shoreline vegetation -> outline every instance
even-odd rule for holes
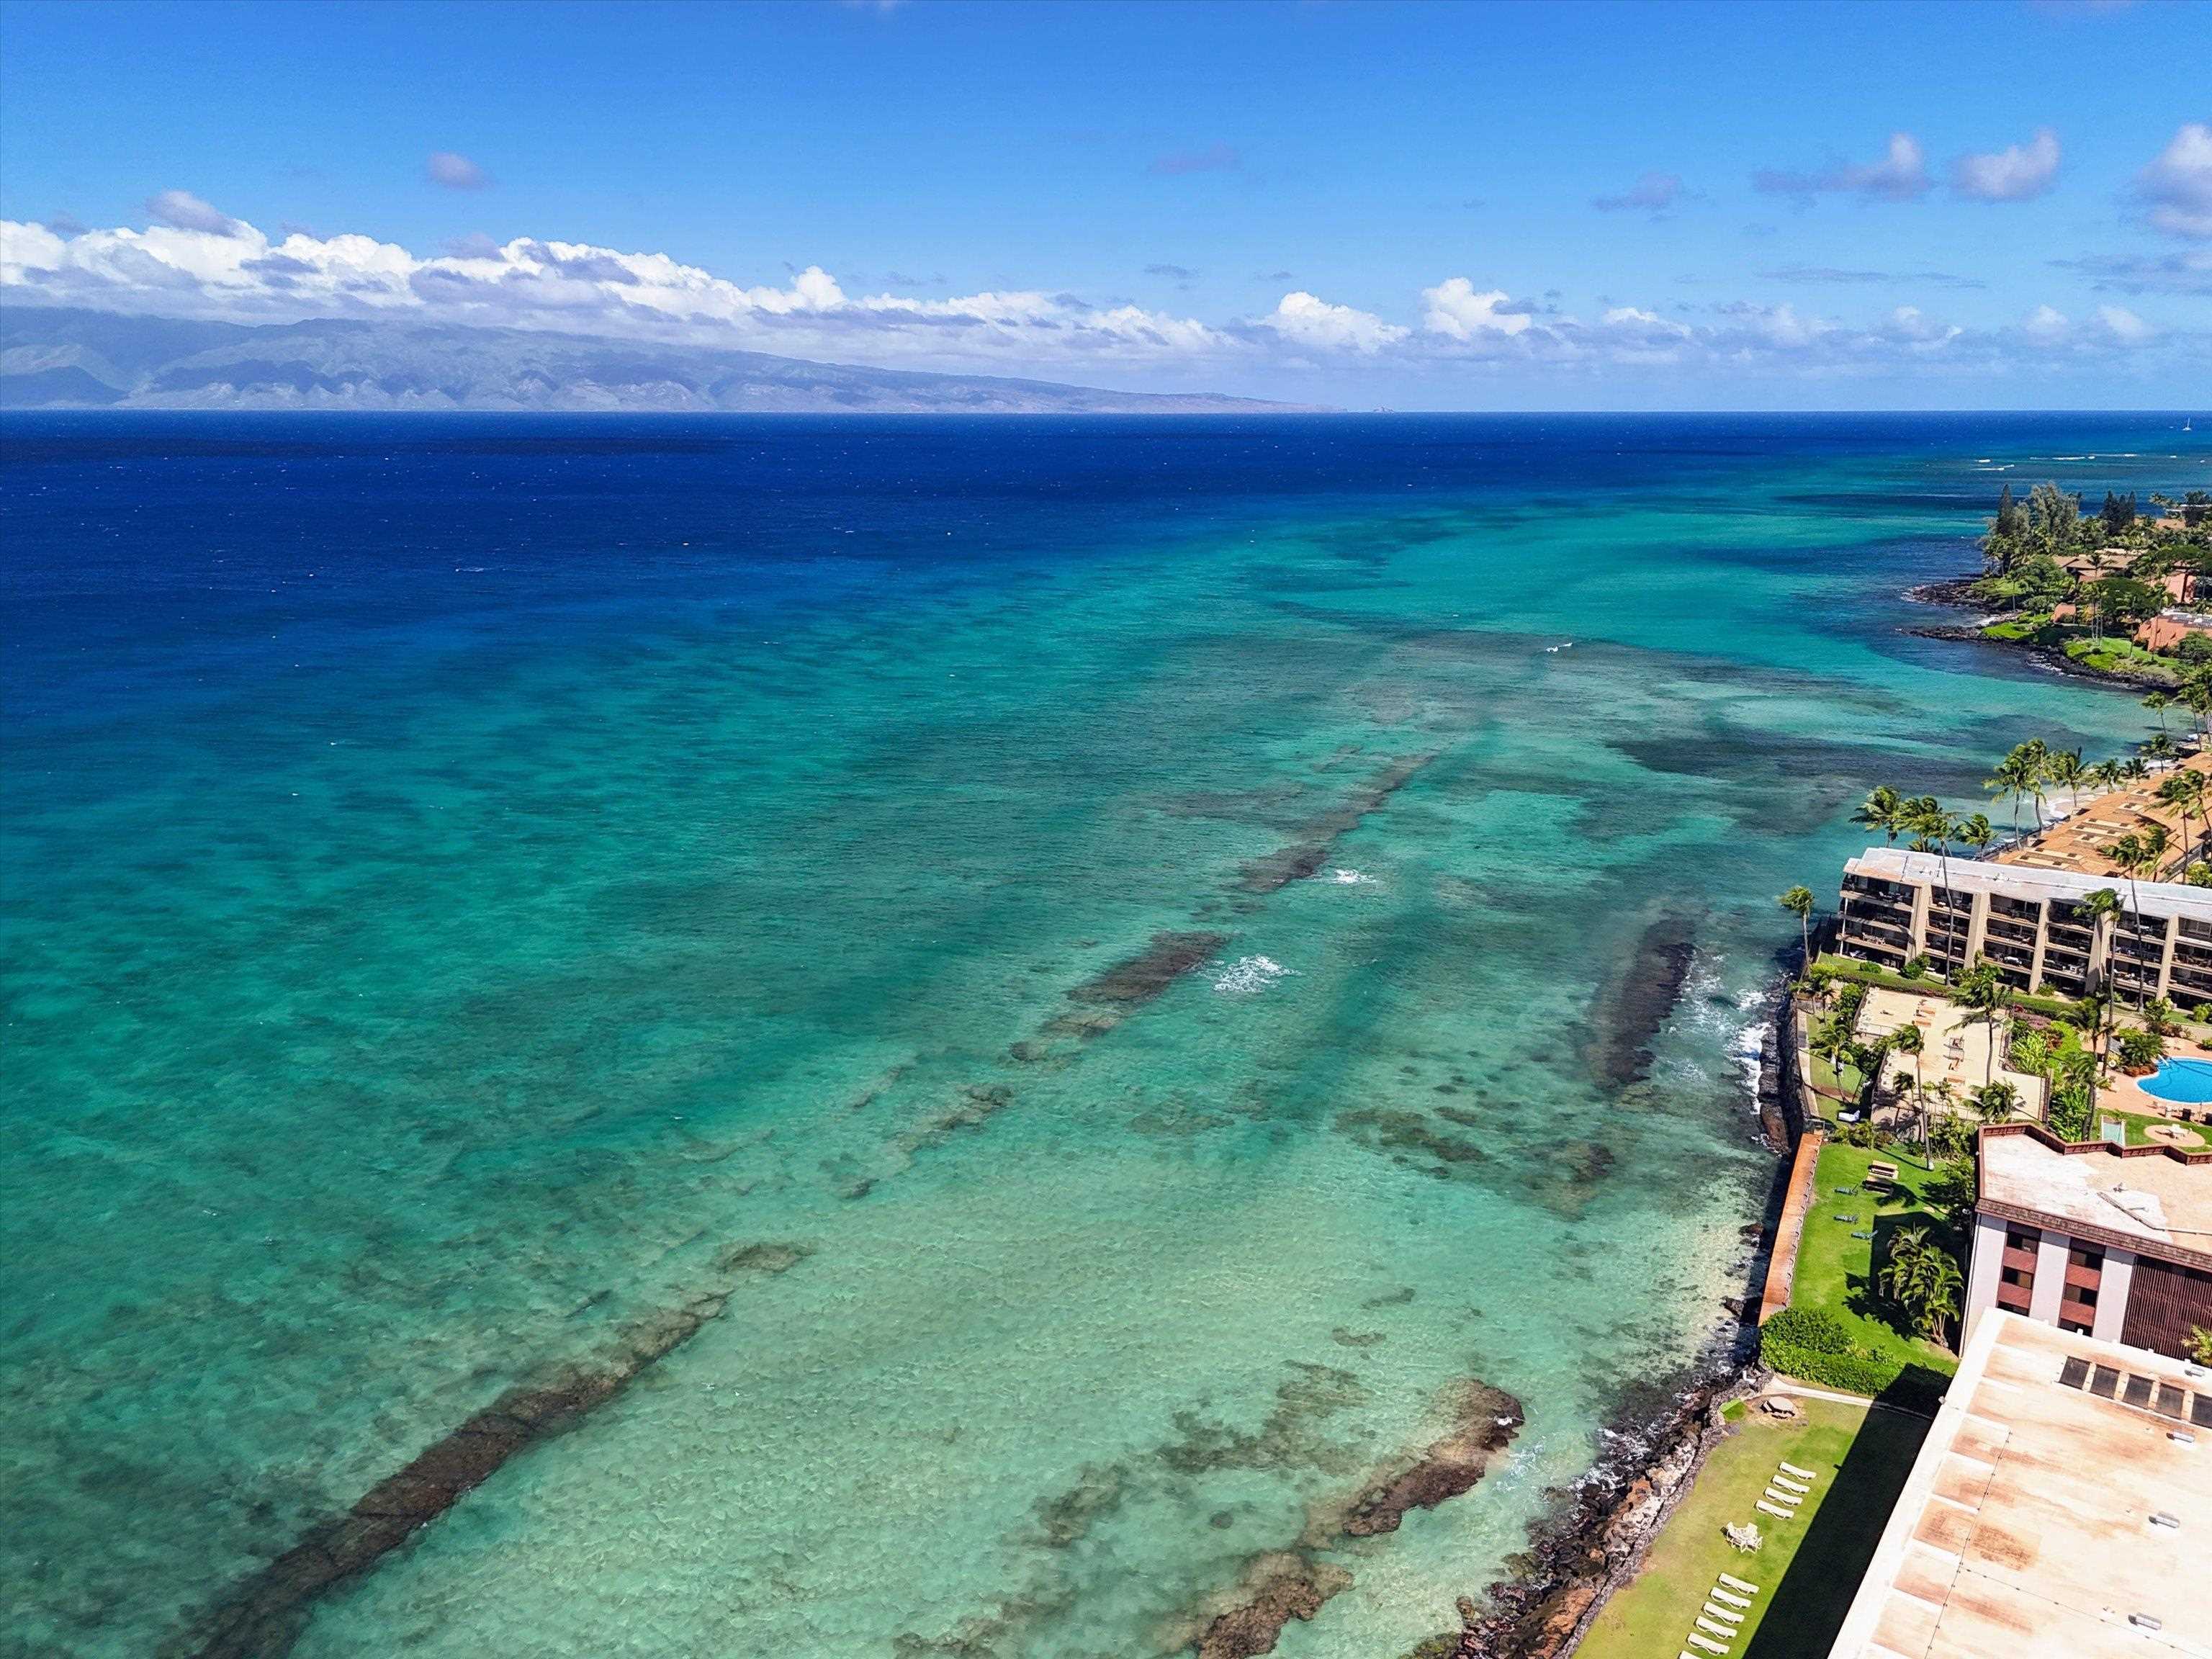
[[[2094,514],[2054,484],[2038,485],[2022,507],[2006,487],[1980,540],[1982,571],[1915,586],[1909,599],[1985,613],[1975,624],[1907,629],[1917,636],[2006,645],[2064,673],[2138,691],[2161,721],[2143,757],[2172,760],[2181,752],[2165,726],[2167,708],[2186,708],[2203,742],[2212,742],[2212,616],[2187,611],[2201,580],[2212,605],[2212,495],[2193,489],[2178,501],[2154,495],[2154,518],[2112,493]],[[1662,1407],[1626,1415],[1607,1431],[1631,1451],[1600,1462],[1576,1489],[1556,1492],[1511,1571],[1460,1606],[1462,1630],[1422,1643],[1406,1659],[1565,1659],[1598,1631],[1607,1608],[1642,1582],[1676,1512],[1694,1506],[1700,1475],[1753,1400],[1787,1374],[1761,1341],[1756,1292],[1733,1299],[1705,1363]],[[1865,1243],[1868,1303],[1909,1322],[1893,1344],[1895,1379],[1869,1393],[1869,1408],[1916,1415],[1934,1408],[1949,1370],[1938,1356],[1964,1290],[1953,1247],[1961,1205],[1971,1210],[1972,1182],[1959,1179],[1966,1152],[1944,1111],[1942,1162],[1929,1142],[1932,1114],[1918,1101],[1923,1167],[1917,1186],[1898,1182],[1887,1200],[1911,1227],[1892,1221],[1883,1250]],[[1759,1088],[1762,1133],[1782,1154],[1750,1265],[1755,1283],[1776,1244],[1790,1154],[1823,1093],[1798,1068],[1803,997],[1860,996],[1848,967],[1814,951],[1812,891],[1801,886],[1779,899],[1800,921],[1804,956],[1784,981]],[[1818,1349],[1832,1324],[1847,1339],[1856,1334],[1826,1303],[1842,1303],[1850,1271],[1840,1257],[1792,1296],[1791,1308]],[[1841,1163],[1870,1166],[1878,1146],[1870,1109],[1823,1152],[1825,1178],[1841,1178]],[[1986,819],[1945,817],[1941,841],[1966,836],[1970,857],[1999,839]],[[1962,994],[2005,1006],[2043,1000],[2008,994],[1985,970]],[[1999,777],[2037,791],[2039,829],[2045,779],[2021,763]],[[1861,819],[1878,828],[1881,798],[1900,809],[1935,807],[1878,790]],[[1864,1053],[1861,1094],[1873,1095],[1888,1055]],[[2081,1077],[2054,1060],[2066,1109],[2083,1092]],[[1973,1116],[1984,1120],[2016,1105],[1990,1090]],[[1914,974],[1906,984],[1949,997],[1954,988]],[[2107,788],[2144,763],[2112,763]],[[2174,878],[2204,883],[2211,874],[2197,866]],[[2159,651],[2136,638],[2160,617],[2167,625],[2148,632]],[[1901,1105],[1892,1116],[1893,1137],[1905,1134]],[[2100,781],[2083,766],[2078,782]]]
[[[2212,614],[2196,607],[2212,605],[2212,492],[2191,489],[2178,500],[2154,493],[2145,513],[2134,495],[2108,492],[2098,510],[2085,513],[2081,498],[2048,482],[2033,486],[2024,504],[2005,486],[1978,543],[1982,569],[1915,586],[1905,596],[1919,603],[1981,612],[1976,623],[1908,628],[1913,636],[1996,644],[2014,648],[2059,672],[2160,693],[2203,714],[2212,708]]]

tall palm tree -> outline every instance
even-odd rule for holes
[[[2166,711],[2175,700],[2164,691],[2154,690],[2146,694],[2141,700],[2143,707],[2158,714],[2161,733],[2166,731]]]
[[[2108,791],[2117,787],[2128,775],[2126,764],[2118,759],[2108,758],[2089,766],[2085,775],[2090,783],[2101,791]]]
[[[1899,832],[1899,815],[1902,803],[1896,789],[1883,784],[1870,791],[1854,814],[1854,821],[1884,833],[1887,845],[1893,846]]]
[[[2124,908],[2117,890],[2101,887],[2083,896],[2076,903],[2076,910],[2088,917],[2094,939],[2105,931],[2105,925],[2120,916]],[[2105,980],[2087,986],[2084,1002],[2094,1002],[2100,1012],[2092,1030],[2093,1038],[2101,1036],[2105,1014],[2110,1011],[2110,973],[2109,954]]]
[[[2170,761],[2180,752],[2167,732],[2161,732],[2154,734],[2138,744],[2138,750],[2148,761]]]
[[[2052,751],[2046,754],[2043,769],[2044,781],[2069,791],[2070,811],[2076,804],[2071,798],[2078,793],[2086,780],[2087,770],[2079,748],[2071,750]]]
[[[1993,1080],[1994,1058],[2001,1040],[2000,1030],[2011,1001],[2012,991],[1997,964],[1979,957],[1966,971],[1960,975],[1954,991],[1959,1001],[1989,1027],[1989,1048],[1985,1059],[1985,1085]]]
[[[1998,763],[1984,786],[1993,796],[2012,795],[2014,808],[2013,824],[2015,834],[2019,833],[2019,813],[2023,798],[2039,790],[2043,760],[2047,750],[2040,739],[2015,745]],[[2038,830],[2042,828],[2038,793]]]
[[[2177,770],[2161,781],[2157,791],[2158,799],[2177,813],[2181,831],[2182,861],[2185,863],[2193,854],[2197,843],[2189,829],[2191,817],[2203,802],[2208,785],[2205,773],[2187,769]]]
[[[1954,821],[1953,835],[1961,844],[1974,848],[1977,859],[1983,855],[1996,839],[1994,829],[1985,814],[1975,813]]]
[[[1916,1117],[1921,1122],[1923,1152],[1926,1142],[1926,1109],[1922,1091],[1922,1056],[1924,1045],[1924,1036],[1917,1025],[1905,1023],[1887,1035],[1887,1042],[1893,1052],[1911,1056],[1912,1064],[1912,1091]]]
[[[1784,908],[1796,915],[1801,922],[1801,937],[1805,969],[1809,972],[1813,961],[1809,940],[1809,918],[1814,908],[1814,896],[1809,888],[1800,884],[1794,885],[1778,896],[1777,902]]]
[[[1986,1124],[2007,1121],[2018,1113],[2023,1103],[2019,1090],[2010,1083],[1992,1082],[1974,1091],[1971,1103],[1978,1116]]]
[[[1899,813],[1901,830],[1914,836],[1914,850],[1935,853],[1938,859],[1946,900],[1943,911],[1947,979],[1956,970],[1948,960],[1956,933],[1956,921],[1949,902],[1952,892],[1948,865],[1949,840],[1955,821],[1933,796],[1921,796],[1902,802]]]

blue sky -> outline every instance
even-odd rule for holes
[[[350,313],[686,337],[810,356],[1165,388],[1216,388],[1366,407],[2182,405],[2212,387],[2212,16],[2204,4],[1788,5],[993,4],[509,5],[0,6],[0,298],[255,320]]]

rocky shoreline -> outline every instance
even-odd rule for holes
[[[1756,1293],[1774,1238],[1795,1137],[1802,1132],[1790,1037],[1790,999],[1778,996],[1760,1071],[1758,1106],[1762,1138],[1778,1158],[1763,1219],[1743,1230],[1752,1249],[1741,1268],[1747,1292],[1724,1304],[1734,1322],[1717,1332],[1686,1382],[1661,1401],[1646,1398],[1624,1407],[1601,1433],[1614,1449],[1572,1486],[1554,1491],[1548,1512],[1531,1527],[1528,1547],[1510,1560],[1509,1575],[1489,1585],[1481,1600],[1460,1598],[1461,1630],[1423,1642],[1406,1659],[1567,1659],[1606,1602],[1633,1577],[1655,1536],[1686,1493],[1723,1429],[1720,1408],[1729,1400],[1759,1392],[1766,1376],[1756,1362]]]
[[[2108,670],[2087,665],[2067,655],[2063,649],[2029,640],[2011,641],[1989,638],[1980,623],[1908,627],[1900,631],[1915,637],[1984,644],[2015,650],[2060,674],[2136,690],[2168,688],[2172,683],[2169,678],[2125,670]],[[2003,619],[2004,612],[1990,612],[1972,597],[1973,576],[1942,579],[1906,589],[1905,599],[1925,605],[1985,611],[1984,622]]]

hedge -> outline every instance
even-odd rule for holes
[[[1904,1361],[1875,1358],[1859,1347],[1833,1315],[1824,1310],[1786,1308],[1761,1328],[1760,1359],[1769,1369],[1809,1382],[1873,1397],[1893,1387],[1905,1369]]]

